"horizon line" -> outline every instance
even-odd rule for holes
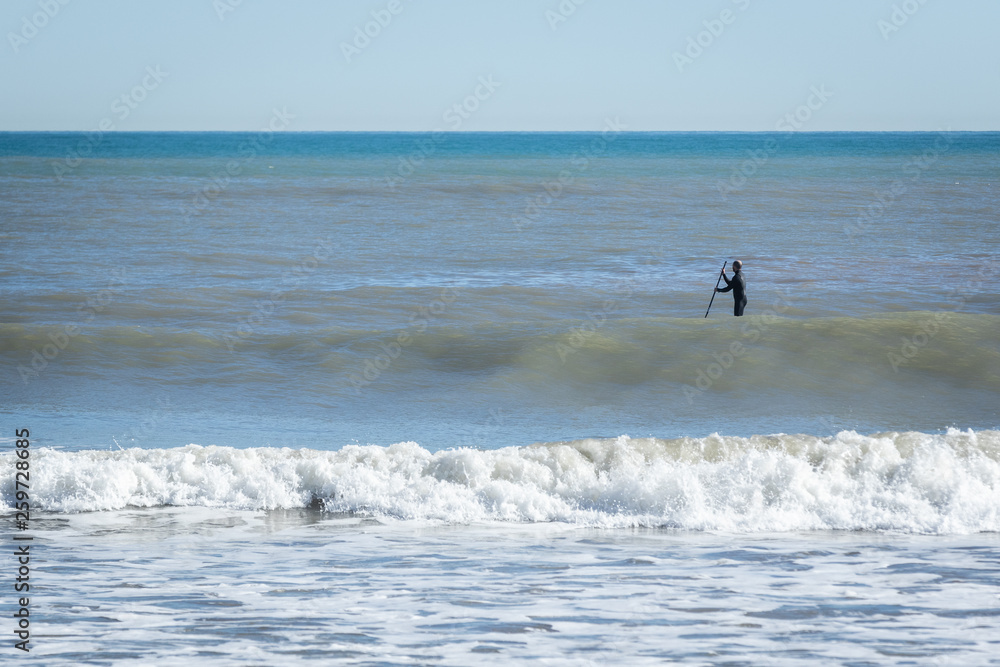
[[[175,130],[77,130],[55,129],[13,130],[0,129],[0,134],[33,134],[52,133],[75,134],[144,134],[159,133],[163,134],[202,133],[212,133],[225,134],[269,132],[273,134],[447,134],[452,135],[469,134],[600,134],[606,130],[414,130],[268,130],[264,129],[248,130],[205,130],[197,129]],[[615,134],[800,134],[857,134],[861,133],[876,134],[934,133],[1000,133],[1000,129],[952,130],[948,129],[890,130],[866,130],[859,130],[720,130],[618,130]]]

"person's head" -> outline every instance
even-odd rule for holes
[[[742,262],[739,260],[734,260],[732,264],[734,271],[740,271],[742,267]]]

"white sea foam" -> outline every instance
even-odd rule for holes
[[[667,526],[681,529],[747,532],[809,530],[861,530],[943,534],[1000,530],[1000,431],[950,431],[944,434],[892,433],[868,436],[846,431],[832,437],[779,435],[744,438],[721,436],[667,440],[620,437],[487,450],[459,449],[431,453],[411,441],[390,446],[348,446],[338,451],[188,446],[174,449],[64,452],[44,448],[32,452],[32,506],[62,513],[167,505],[261,509],[306,507],[320,499],[327,510],[401,519],[455,522],[560,522],[597,526]],[[4,479],[3,498],[9,510],[14,501],[13,479]]]

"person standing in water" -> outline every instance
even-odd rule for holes
[[[716,288],[716,292],[726,292],[733,291],[734,299],[734,316],[742,316],[747,302],[746,295],[746,285],[745,280],[741,272],[742,264],[741,260],[735,260],[732,264],[734,275],[732,279],[727,278],[724,266],[722,272],[722,277],[727,286],[724,288]]]

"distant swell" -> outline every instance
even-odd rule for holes
[[[848,431],[824,438],[805,435],[655,439],[594,439],[492,450],[460,449],[431,453],[414,443],[380,446],[349,446],[335,452],[268,448],[244,449],[190,445],[177,449],[63,452],[43,448],[33,452],[31,493],[34,507],[57,512],[97,511],[169,505],[261,509],[319,506],[331,512],[353,512],[385,518],[455,522],[562,522],[601,527],[642,526],[741,532],[823,530],[892,531],[939,534],[1000,531],[1000,431],[949,431],[945,434],[892,433],[867,436]],[[12,476],[5,476],[2,491],[7,511],[15,502]],[[0,456],[4,468],[12,469],[12,453]]]
[[[294,377],[297,386],[313,386],[326,397],[334,390],[350,396],[359,378],[381,375],[377,369],[392,365],[386,376],[424,382],[427,373],[514,373],[522,386],[545,388],[553,385],[607,382],[633,386],[665,381],[679,387],[692,384],[706,367],[737,344],[743,352],[734,361],[740,375],[727,375],[714,387],[728,390],[734,382],[786,389],[790,380],[786,369],[808,368],[845,391],[856,389],[858,375],[870,376],[874,381],[895,384],[902,369],[940,383],[1000,392],[1000,355],[995,336],[1000,316],[981,314],[916,312],[865,318],[766,319],[753,314],[739,326],[730,320],[676,319],[642,319],[600,320],[589,328],[581,321],[491,324],[468,327],[441,324],[409,339],[390,361],[384,348],[395,344],[398,331],[330,329],[285,334],[261,333],[238,341],[232,333],[89,327],[68,343],[59,326],[0,325],[0,356],[14,372],[10,378],[26,377],[48,365],[65,375],[90,374],[95,366],[118,371],[155,372],[163,378],[196,378],[198,382],[242,385],[256,376],[245,373],[245,367],[268,368],[277,362],[282,375]],[[367,391],[391,391],[395,383],[368,382]],[[65,352],[55,349],[60,340],[69,346]]]

